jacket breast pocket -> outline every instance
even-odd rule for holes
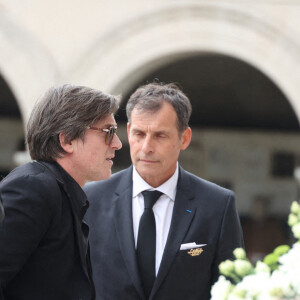
[[[168,284],[178,286],[181,292],[187,295],[192,291],[197,294],[197,291],[203,289],[203,287],[208,285],[210,281],[212,269],[212,265],[213,257],[210,251],[209,245],[207,245],[201,249],[204,251],[198,250],[189,251],[192,249],[183,250],[179,250],[175,258],[168,276],[167,275]],[[185,283],[183,284],[178,285],[178,283]]]
[[[182,268],[182,271],[186,272],[186,270],[190,270],[191,273],[200,271],[203,272],[210,272],[211,267],[212,263],[212,253],[211,255],[209,244],[204,247],[184,250],[180,250],[178,255],[176,259],[176,262],[179,272]]]

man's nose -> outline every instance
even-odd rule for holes
[[[146,153],[153,152],[153,142],[151,136],[146,136],[144,140],[143,141],[142,147],[142,151]]]
[[[116,150],[120,150],[122,147],[122,143],[120,139],[117,134],[114,134],[113,140],[112,141],[110,145],[110,146]]]

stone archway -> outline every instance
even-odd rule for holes
[[[0,95],[1,93],[0,102],[0,165],[0,180],[9,173],[10,170],[16,166],[15,155],[16,151],[24,151],[25,149],[24,137],[23,122],[20,110],[17,102],[15,98],[13,93],[5,81],[0,75]]]
[[[0,69],[1,75],[5,80],[10,89],[12,90],[21,112],[23,122],[27,122],[32,106],[36,100],[42,93],[59,79],[59,73],[51,57],[39,42],[32,36],[22,28],[18,26],[16,21],[5,10],[0,10]]]
[[[299,74],[294,72],[294,66],[300,62],[300,47],[287,32],[283,32],[277,24],[269,24],[259,16],[237,9],[232,9],[223,4],[173,3],[170,5],[163,5],[152,11],[138,16],[119,27],[113,29],[104,36],[100,38],[71,71],[73,81],[81,81],[84,77],[84,84],[97,87],[112,93],[126,93],[131,87],[148,73],[164,65],[175,61],[180,57],[187,57],[194,53],[205,52],[212,52],[231,56],[242,60],[254,66],[265,74],[283,91],[299,118],[300,114],[300,103],[297,98],[299,93]]]
[[[298,119],[294,111],[286,97],[276,85],[264,74],[257,69],[241,60],[229,56],[213,53],[203,53],[183,58],[179,58],[174,62],[160,67],[139,80],[128,92],[123,94],[123,102],[120,110],[118,114],[118,118],[126,123],[125,107],[127,100],[137,87],[148,82],[173,82],[178,83],[187,94],[193,106],[193,112],[190,121],[190,125],[202,128],[217,128],[245,130],[290,132],[298,132],[300,128]]]
[[[16,21],[5,11],[0,9],[0,86],[1,92],[0,105],[1,141],[0,173],[3,175],[7,174],[11,169],[29,159],[28,154],[25,150],[24,141],[24,124],[26,124],[33,105],[39,96],[59,79],[59,74],[50,56],[40,43],[26,31],[18,26]]]

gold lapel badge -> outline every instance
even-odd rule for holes
[[[204,250],[201,248],[193,248],[195,249],[190,249],[187,253],[192,256],[199,256]]]

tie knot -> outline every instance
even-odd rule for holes
[[[156,191],[143,191],[142,193],[144,197],[144,208],[147,209],[152,209],[153,206],[157,200],[162,194],[163,193],[158,191],[154,190]]]

